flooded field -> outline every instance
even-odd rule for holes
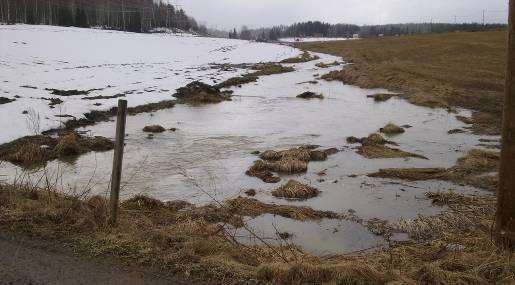
[[[254,198],[266,203],[299,205],[356,216],[365,221],[376,218],[388,221],[396,221],[401,218],[411,219],[421,215],[433,215],[442,210],[423,196],[426,191],[452,190],[477,195],[481,190],[440,181],[410,182],[371,178],[366,175],[382,168],[401,167],[451,167],[466,151],[477,147],[481,138],[468,132],[449,135],[449,130],[466,128],[466,125],[456,119],[456,115],[442,109],[430,109],[412,105],[395,97],[385,102],[376,102],[367,96],[387,90],[366,90],[336,82],[326,82],[318,77],[341,66],[323,68],[316,65],[342,60],[335,57],[319,54],[320,59],[311,62],[287,65],[295,68],[295,72],[261,77],[257,82],[233,88],[234,96],[232,101],[199,106],[180,104],[170,109],[128,117],[122,188],[122,198],[128,198],[138,194],[145,194],[164,201],[183,200],[199,205],[241,196],[248,189],[255,189],[257,194]],[[387,245],[384,239],[369,232],[363,224],[345,220],[323,220],[319,222],[300,222],[270,215],[264,215],[247,222],[255,231],[276,241],[278,232],[288,232],[287,240],[301,246],[308,252],[315,254],[347,253]],[[66,192],[90,189],[92,194],[107,194],[112,164],[112,151],[88,154],[65,161],[56,160],[49,163],[44,170],[32,170],[28,175],[35,181],[45,173],[53,177]],[[270,150],[281,150],[306,145],[319,145],[324,148],[336,148],[340,151],[324,161],[310,163],[307,173],[299,175],[281,175],[281,183],[267,184],[256,178],[247,176],[245,172],[258,157],[252,152]],[[366,137],[390,122],[400,125],[409,125],[405,133],[386,138],[399,144],[399,148],[428,158],[367,159],[356,153],[355,145],[346,143],[347,136]],[[271,195],[272,191],[292,178],[322,191],[318,197],[302,201],[294,201],[276,198]],[[105,122],[78,131],[114,138],[115,122]],[[146,125],[160,124],[167,129],[176,127],[176,131],[167,131],[150,138],[142,130]],[[11,179],[28,173],[8,163],[3,163],[0,172]],[[324,94],[324,99],[300,99],[295,96],[307,91]],[[234,230],[239,240],[248,243],[261,243],[241,230]],[[459,111],[460,115],[470,116],[469,111]]]

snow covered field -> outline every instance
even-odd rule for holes
[[[352,38],[337,38],[317,37],[309,37],[307,38],[282,38],[278,40],[281,42],[285,42],[289,43],[298,42],[322,42],[333,41],[352,40],[356,40]]]
[[[197,80],[212,84],[243,73],[246,70],[236,69],[225,70],[211,64],[230,64],[278,61],[290,57],[296,56],[301,52],[290,47],[270,44],[216,38],[175,36],[168,34],[139,34],[113,31],[49,26],[12,25],[0,27],[0,96],[17,100],[0,106],[0,143],[7,142],[22,136],[33,134],[33,128],[27,126],[27,115],[21,112],[39,113],[40,119],[40,131],[59,126],[62,114],[80,117],[92,109],[104,110],[116,105],[118,98],[89,100],[85,97],[125,95],[130,107],[170,99],[175,89],[183,86],[192,81]],[[46,89],[72,90],[89,91],[86,95],[56,96]],[[49,98],[58,98],[65,102],[51,108]]]

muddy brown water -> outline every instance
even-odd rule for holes
[[[426,191],[458,191],[470,194],[481,194],[480,190],[439,181],[410,182],[371,178],[365,176],[381,168],[398,167],[450,167],[467,151],[478,146],[481,137],[468,133],[449,135],[448,130],[467,127],[446,110],[418,107],[396,98],[378,104],[366,96],[387,90],[368,90],[333,82],[319,80],[317,84],[300,84],[342,66],[324,69],[314,66],[318,62],[331,63],[340,58],[320,54],[321,60],[291,65],[297,70],[290,73],[261,77],[258,82],[235,88],[233,101],[201,106],[177,105],[171,109],[128,117],[122,188],[122,199],[138,194],[146,194],[162,200],[184,200],[197,204],[203,204],[243,195],[244,190],[251,188],[258,190],[255,198],[268,203],[299,205],[342,213],[350,212],[365,220],[376,218],[395,221],[402,217],[410,219],[422,215],[434,215],[443,209],[434,206],[423,196]],[[270,215],[264,215],[248,222],[256,231],[273,238],[277,229],[293,234],[290,240],[314,254],[332,254],[347,253],[384,245],[385,241],[369,232],[363,225],[348,221],[323,220],[319,222],[300,222]],[[277,150],[300,146],[304,144],[316,144],[326,148],[335,147],[342,150],[323,162],[310,162],[307,174],[283,176],[280,184],[266,184],[258,179],[246,176],[245,172],[257,157],[251,151]],[[95,194],[107,194],[112,163],[112,152],[88,154],[65,161],[53,161],[48,164],[45,171],[54,177],[65,192],[79,192],[89,188]],[[354,146],[346,143],[347,136],[364,137],[389,123],[412,126],[403,134],[390,137],[403,150],[426,156],[429,160],[415,158],[389,159],[366,159],[355,153]],[[305,201],[290,201],[272,197],[271,191],[291,178],[316,187],[322,191],[321,196]],[[83,129],[94,135],[114,137],[114,122],[105,122]],[[150,140],[142,130],[145,125],[159,124],[168,129],[177,128],[175,132],[169,131],[156,135]],[[0,173],[11,179],[21,174],[22,170],[8,163],[1,166]],[[295,97],[306,91],[322,93],[326,98],[307,100]],[[251,243],[257,242],[238,230],[240,241]],[[44,171],[32,171],[29,176],[36,180]],[[319,177],[317,173],[327,168],[327,176]],[[467,110],[461,110],[460,115],[471,116]]]

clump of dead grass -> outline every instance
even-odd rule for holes
[[[385,134],[390,135],[401,134],[405,132],[406,131],[402,128],[390,122],[384,127],[380,129],[380,132]]]
[[[307,171],[309,162],[314,161],[326,161],[329,156],[339,151],[334,148],[323,150],[317,150],[318,146],[306,145],[297,148],[293,148],[286,150],[279,151],[267,150],[260,154],[260,160],[255,161],[246,173],[247,175],[259,178],[268,183],[276,183],[280,181],[279,177],[275,176],[273,172],[285,174],[289,174],[302,173]]]
[[[74,155],[78,155],[80,152],[80,148],[76,134],[72,132],[59,138],[54,150],[60,157],[65,156]]]
[[[395,279],[389,274],[380,272],[371,267],[364,264],[349,261],[332,265],[326,264],[321,265],[309,264],[294,264],[290,265],[277,263],[273,264],[265,264],[259,267],[257,275],[260,281],[272,284],[344,284],[355,285],[384,284]]]
[[[449,181],[458,184],[467,184],[473,186],[482,188],[486,190],[495,191],[497,184],[497,177],[483,175],[483,174],[497,169],[499,161],[499,153],[495,152],[477,149],[473,149],[467,153],[464,157],[459,158],[456,165],[448,169],[440,168],[415,168],[401,169],[403,168],[381,169],[375,173],[369,174],[370,177],[392,178],[409,180],[413,181],[424,180],[431,180],[433,179]]]
[[[109,139],[102,137],[95,137],[83,136],[75,132],[65,132],[58,137],[54,137],[45,135],[29,136],[18,139],[12,142],[0,145],[0,160],[8,161],[15,164],[25,167],[30,167],[42,164],[46,162],[54,159],[83,154],[92,151],[106,151],[114,148],[114,143]]]
[[[375,102],[383,102],[387,101],[393,97],[395,95],[391,94],[379,93],[380,94],[367,95],[368,98],[373,98]]]
[[[296,63],[303,63],[319,59],[319,57],[315,55],[316,56],[312,56],[309,52],[305,51],[303,54],[297,57],[290,58],[282,60],[281,63],[291,64]]]
[[[307,199],[312,198],[318,196],[320,191],[315,188],[301,183],[295,180],[289,180],[287,183],[281,186],[272,192],[272,196],[291,199]]]
[[[238,77],[234,77],[227,80],[218,84],[216,87],[221,88],[228,88],[234,86],[240,86],[249,83],[256,82],[260,76],[279,74],[286,73],[294,71],[294,68],[282,66],[281,64],[269,63],[263,63],[257,64],[252,66],[251,69],[256,71]]]
[[[331,219],[338,219],[343,217],[335,212],[327,211],[322,211],[311,209],[313,208],[299,206],[283,205],[267,204],[252,198],[238,197],[238,198],[227,200],[224,204],[229,213],[244,216],[256,217],[265,214],[271,214],[278,215],[283,217],[301,221],[314,221],[326,218]]]
[[[332,71],[328,73],[321,76],[321,79],[328,81],[341,81],[345,83],[347,81],[345,81],[346,79],[345,70],[340,70],[342,71]]]
[[[387,146],[387,144],[393,145],[397,145],[396,143],[386,140],[380,133],[374,133],[365,138],[348,137],[346,142],[353,144],[357,143],[361,143],[361,146],[358,148],[357,153],[365,157],[370,159],[391,158],[403,158],[412,157],[416,158],[427,159],[426,157],[418,154],[408,152],[395,148]]]
[[[177,98],[179,102],[184,103],[198,104],[213,103],[219,103],[225,101],[231,101],[230,94],[233,92],[227,91],[221,91],[219,87],[206,84],[198,81],[195,81],[190,83],[184,87],[177,89],[173,97]]]
[[[341,65],[341,63],[337,61],[332,62],[334,63],[318,63],[314,66],[321,68],[328,68],[333,66],[337,66]]]
[[[146,126],[143,128],[143,132],[156,133],[161,133],[165,131],[165,128],[160,125],[148,125],[150,126]]]

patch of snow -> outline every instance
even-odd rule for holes
[[[0,27],[0,97],[14,98],[20,96],[17,100],[11,103],[0,105],[0,144],[32,133],[27,125],[27,115],[21,112],[32,109],[40,115],[40,131],[58,127],[63,119],[56,116],[67,114],[80,118],[84,114],[92,110],[107,110],[117,104],[117,98],[97,100],[83,100],[84,97],[103,96],[112,96],[124,93],[130,107],[170,99],[176,89],[196,80],[211,84],[242,74],[245,70],[237,69],[223,70],[211,64],[228,64],[274,62],[301,54],[299,50],[286,46],[227,39],[179,35],[166,33],[152,34],[141,34],[117,31],[36,25],[9,25]],[[74,90],[93,90],[88,95],[64,96],[53,95],[45,89]],[[59,98],[65,102],[52,108],[42,98]]]

